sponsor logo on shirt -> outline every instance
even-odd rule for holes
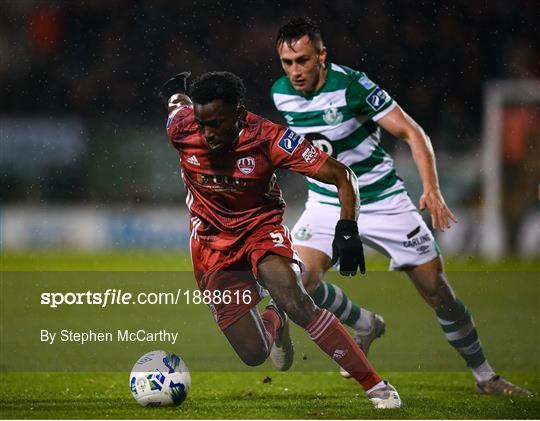
[[[425,234],[411,240],[408,240],[403,242],[403,246],[406,248],[414,247],[418,247],[424,244],[424,243],[431,242],[431,239],[429,234]]]
[[[378,87],[366,98],[366,102],[370,105],[370,107],[376,111],[379,111],[387,101],[388,97],[387,93],[385,91]]]
[[[248,181],[244,179],[233,177],[221,175],[217,175],[201,174],[200,173],[195,175],[197,183],[201,185],[206,188],[210,189],[214,191],[238,191],[245,190],[248,186]]]
[[[252,173],[255,168],[255,160],[253,157],[249,156],[247,157],[241,158],[237,160],[237,166],[240,171],[244,174],[247,175]]]
[[[358,80],[358,82],[366,89],[370,89],[376,85],[365,75]]]
[[[305,138],[309,140],[314,145],[321,150],[332,156],[335,158],[338,156],[334,154],[334,152],[331,141],[327,137],[320,133],[309,133],[305,134]]]
[[[310,164],[314,162],[318,155],[318,151],[316,147],[312,145],[302,153],[302,156],[306,162]]]
[[[431,247],[428,245],[423,245],[417,248],[416,247],[416,251],[421,255],[425,254],[429,252]]]
[[[278,142],[278,146],[289,154],[293,154],[296,149],[303,141],[303,137],[297,134],[291,130],[287,129],[282,136]]]

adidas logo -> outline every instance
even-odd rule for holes
[[[346,354],[347,356],[348,350],[346,350],[336,349],[333,354],[333,359],[337,359],[338,360],[342,359]]]
[[[193,155],[187,159],[187,162],[193,164],[193,165],[197,165],[200,166],[200,164],[195,155]]]

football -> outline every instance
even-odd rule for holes
[[[187,396],[191,383],[190,373],[184,361],[179,356],[160,350],[145,353],[138,360],[131,371],[129,384],[131,392],[138,403],[143,406],[177,406],[181,404]]]

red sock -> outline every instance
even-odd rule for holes
[[[280,317],[276,311],[271,308],[267,308],[262,312],[261,316],[265,329],[266,336],[268,347],[270,348],[274,342],[277,332],[280,327],[282,322]]]
[[[313,341],[326,353],[362,385],[364,390],[368,390],[382,380],[375,371],[363,352],[350,336],[336,317],[331,313],[323,309],[315,319],[310,323],[306,329]]]

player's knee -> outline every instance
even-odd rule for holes
[[[436,287],[424,293],[424,295],[427,302],[433,309],[439,310],[447,308],[453,308],[456,302],[456,298],[453,292],[446,282],[438,283]]]
[[[289,317],[291,321],[300,326],[304,328],[308,326],[311,321],[315,318],[317,308],[310,297],[306,294],[298,298],[296,297],[290,297],[284,302],[282,307]]]
[[[246,365],[254,367],[263,364],[266,360],[269,354],[268,350],[264,349],[257,350],[245,353],[239,354],[239,356]]]
[[[433,294],[426,294],[424,297],[426,301],[429,306],[436,310],[442,309],[444,307],[444,303],[441,297],[435,293]]]
[[[302,282],[308,294],[313,295],[313,294],[319,285],[323,281],[322,271],[305,271],[302,275]]]

